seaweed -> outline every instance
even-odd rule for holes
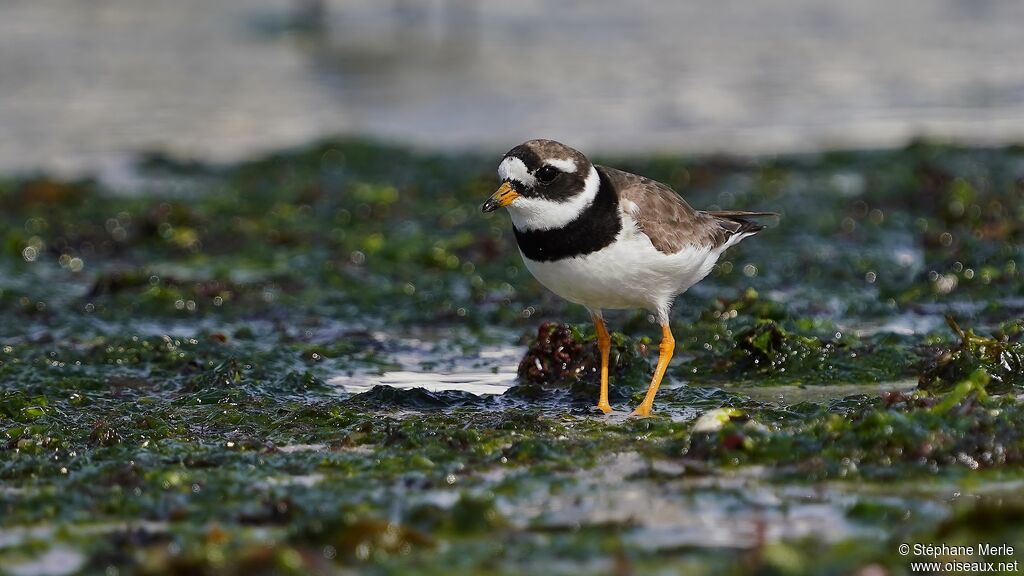
[[[141,169],[177,183],[174,188],[111,193],[101,182],[40,176],[0,178],[0,566],[13,573],[38,559],[68,557],[90,573],[508,573],[587,572],[729,574],[901,573],[908,568],[892,542],[1017,542],[1024,463],[1020,388],[1022,217],[1020,148],[988,149],[918,143],[903,150],[838,152],[777,158],[655,157],[608,161],[669,183],[698,208],[772,209],[786,214],[780,225],[725,253],[707,279],[679,298],[671,319],[677,352],[649,419],[596,413],[599,355],[584,309],[552,297],[524,268],[504,214],[481,216],[475,207],[493,186],[493,156],[415,151],[352,139],[336,139],[235,164],[215,165],[150,154]],[[656,328],[645,312],[608,312],[613,334],[611,401],[618,406],[634,405],[649,381]],[[504,394],[467,393],[457,381],[477,378]],[[383,386],[399,370],[406,389]],[[952,339],[941,318],[956,313]]]
[[[520,381],[538,384],[555,384],[564,385],[575,381],[598,382],[600,377],[600,358],[595,335],[584,336],[583,332],[566,324],[542,323],[537,330],[537,334],[518,366],[517,375]],[[631,340],[620,333],[612,333],[611,338],[611,347],[609,355],[609,378],[634,383],[637,378],[649,375],[651,370],[645,361],[648,345],[648,340]]]
[[[989,391],[996,394],[1024,390],[1024,342],[1020,342],[1020,332],[1015,330],[986,337],[977,335],[972,329],[963,330],[952,316],[946,315],[946,322],[959,341],[951,347],[939,349],[923,366],[918,385],[921,389],[935,391],[949,391],[959,382],[977,370],[984,370],[990,378]]]

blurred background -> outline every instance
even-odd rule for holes
[[[495,0],[112,0],[2,0],[0,34],[0,170],[98,171],[115,177],[129,153],[158,148],[179,156],[225,161],[307,142],[326,135],[353,134],[428,148],[504,150],[529,137],[554,137],[591,152],[713,151],[767,153],[835,148],[900,146],[916,135],[972,143],[1002,143],[1024,136],[1024,53],[1019,46],[1024,4],[1013,0],[927,0],[835,2],[780,0],[771,3],[580,0],[503,2]]]

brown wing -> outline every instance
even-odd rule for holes
[[[673,254],[688,246],[698,246],[715,247],[723,244],[740,229],[734,226],[734,220],[693,209],[674,191],[666,185],[641,176],[602,166],[596,166],[603,181],[607,181],[616,192],[624,211],[630,212],[642,232],[648,236],[657,250],[667,254]],[[630,211],[629,201],[637,207]]]

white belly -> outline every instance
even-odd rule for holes
[[[532,261],[524,256],[524,262],[532,274],[549,289],[567,300],[595,309],[645,308],[655,312],[666,310],[676,296],[701,280],[710,272],[722,251],[690,246],[675,254],[665,254],[657,250],[646,236],[627,227],[614,243],[596,252],[578,257],[549,262]]]

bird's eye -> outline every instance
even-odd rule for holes
[[[559,172],[557,169],[551,166],[544,166],[536,172],[537,179],[543,183],[550,183],[558,176]]]

